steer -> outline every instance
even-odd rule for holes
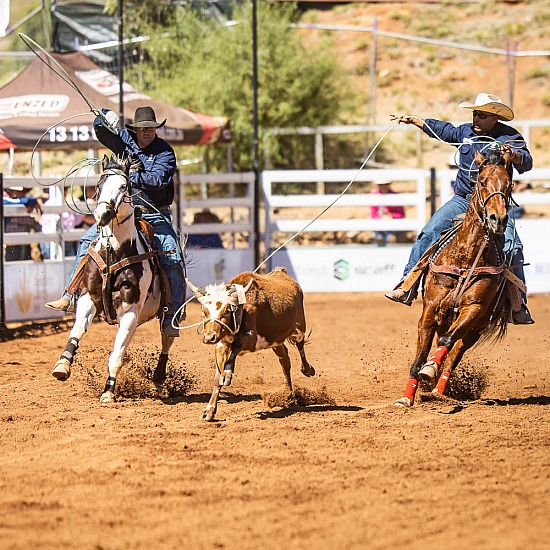
[[[272,348],[277,356],[282,367],[288,389],[292,392],[291,371],[291,362],[285,342],[287,340],[296,346],[300,354],[303,374],[309,377],[315,374],[314,368],[308,363],[304,352],[306,325],[303,303],[303,292],[298,283],[288,275],[285,268],[279,266],[266,275],[244,272],[234,277],[229,284],[211,285],[204,287],[197,287],[187,280],[187,284],[201,304],[203,343],[216,345],[215,354],[216,362],[215,383],[212,395],[202,416],[203,420],[212,421],[216,413],[221,386],[230,386],[237,356],[246,353]]]

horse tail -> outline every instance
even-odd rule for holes
[[[508,323],[511,315],[511,304],[509,299],[505,299],[502,304],[498,305],[495,310],[493,319],[488,326],[483,332],[480,337],[479,344],[490,341],[497,342],[501,341],[506,336]]]

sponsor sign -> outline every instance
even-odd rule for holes
[[[13,96],[0,99],[0,120],[5,119],[21,117],[51,117],[60,116],[63,111],[69,106],[70,97],[64,94],[28,94],[21,96]]]
[[[292,247],[278,252],[272,260],[272,266],[284,266],[290,275],[294,277],[300,284],[305,292],[353,292],[386,291],[392,289],[401,278],[403,269],[407,262],[411,246],[396,245],[388,247],[378,247],[372,246],[350,247],[339,246],[329,247]]]

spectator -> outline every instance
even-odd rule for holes
[[[6,216],[4,222],[4,231],[7,233],[29,233],[41,231],[41,226],[35,217],[30,214],[37,213],[39,216],[42,212],[42,208],[38,200],[33,197],[26,196],[28,189],[21,187],[12,187],[4,189],[3,195],[3,205],[18,205],[25,206],[29,216]],[[6,246],[5,253],[5,261],[24,261],[28,260],[41,261],[43,258],[38,245],[34,243],[32,244],[12,245]]]
[[[373,205],[371,208],[371,217],[374,219],[401,219],[405,217],[404,206],[381,206]],[[376,231],[374,237],[375,242],[379,246],[385,246],[389,243],[394,243],[397,241],[397,237],[396,233],[389,231]],[[377,187],[370,192],[373,194],[377,194],[381,195],[390,194],[397,194],[391,187],[391,182],[387,181],[382,181],[377,183]]]
[[[200,234],[188,234],[187,247],[196,249],[203,248],[224,248],[222,240],[219,234],[215,233],[204,233]],[[222,222],[216,214],[207,209],[205,209],[194,214],[193,224],[218,223]]]

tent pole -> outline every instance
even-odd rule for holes
[[[4,284],[5,280],[4,275],[4,215],[3,200],[0,206],[0,218],[1,222],[0,233],[0,306],[0,341],[4,341],[6,332],[6,321]],[[0,189],[2,192],[2,196],[4,195],[3,178],[3,174],[0,172]]]
[[[252,81],[253,93],[253,160],[254,182],[254,243],[255,265],[257,266],[261,263],[260,256],[260,241],[259,220],[260,198],[259,164],[258,161],[258,70],[257,47],[257,0],[252,0],[252,31],[253,75]]]
[[[123,83],[124,79],[123,68],[123,0],[118,0],[118,42],[119,40],[118,48],[119,90],[119,124],[120,128],[124,128],[125,124],[124,117],[124,102]]]

